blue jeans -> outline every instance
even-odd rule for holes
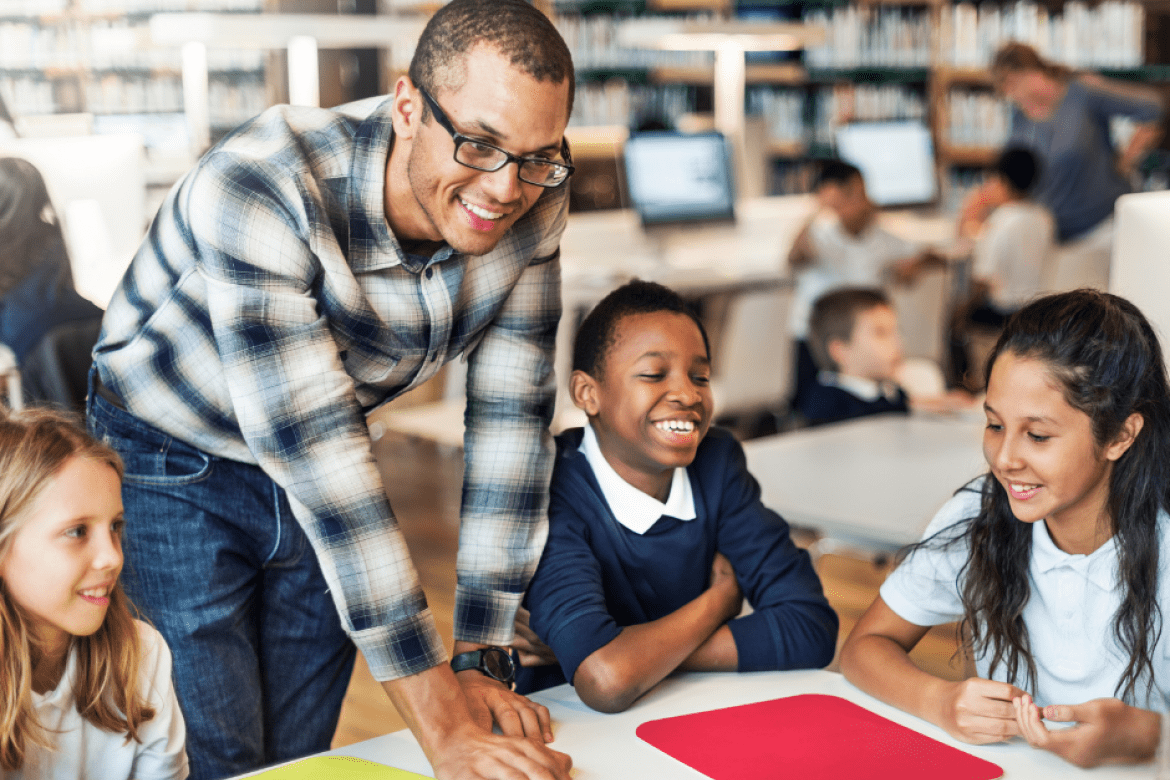
[[[91,385],[87,416],[91,433],[119,452],[127,467],[122,489],[126,522],[124,584],[130,598],[165,637],[173,654],[176,690],[187,725],[191,780],[214,780],[329,749],[354,663],[356,649],[343,630],[312,547],[292,514],[286,494],[257,466],[214,457],[167,435],[93,392]]]

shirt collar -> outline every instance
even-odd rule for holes
[[[1077,570],[1102,590],[1112,590],[1116,584],[1116,571],[1117,561],[1116,536],[1112,537],[1090,554],[1070,554],[1057,547],[1049,532],[1045,521],[1041,520],[1033,524],[1033,564],[1039,573],[1046,573],[1062,567],[1067,567]]]
[[[696,516],[691,484],[685,468],[679,467],[674,469],[670,491],[667,501],[663,503],[626,482],[610,465],[601,452],[595,433],[591,425],[586,424],[580,449],[593,471],[605,499],[618,522],[625,527],[640,535],[644,534],[664,515],[684,521],[694,520]]]
[[[886,381],[880,382],[866,378],[847,375],[829,371],[820,371],[817,377],[817,381],[824,386],[836,387],[846,391],[865,401],[875,401],[882,397],[891,401],[896,400],[898,393],[898,387],[894,382]]]

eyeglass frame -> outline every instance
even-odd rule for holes
[[[567,139],[563,137],[560,152],[565,162],[560,162],[546,158],[530,157],[515,155],[493,144],[467,136],[457,131],[446,114],[433,97],[421,86],[416,87],[429,106],[438,124],[449,133],[454,142],[453,159],[458,163],[473,170],[488,172],[496,172],[512,162],[517,163],[517,176],[522,182],[547,189],[552,189],[563,185],[575,171]],[[458,159],[458,151],[463,144],[469,142],[498,151],[506,157],[498,167],[492,169],[482,168],[466,163]],[[556,165],[567,170],[565,178],[555,184],[544,184],[527,180],[520,175],[525,162]]]

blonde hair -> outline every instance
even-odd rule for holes
[[[66,413],[42,408],[0,415],[0,562],[9,554],[14,536],[24,525],[37,498],[69,460],[78,456],[110,465],[122,478],[123,466],[117,452],[88,435],[77,420]],[[76,675],[72,688],[77,710],[87,721],[104,730],[115,733],[126,732],[129,739],[139,740],[138,729],[155,715],[139,685],[138,672],[142,653],[133,609],[120,584],[116,582],[102,627],[91,636],[73,637],[71,649],[76,652]],[[0,690],[0,770],[19,770],[31,745],[52,749],[52,742],[37,718],[32,697],[32,674],[38,649],[28,614],[13,600],[0,579],[0,678],[6,683]]]

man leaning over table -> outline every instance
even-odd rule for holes
[[[566,220],[571,162],[565,136],[575,79],[568,49],[548,19],[522,0],[456,0],[435,13],[392,97],[329,109],[272,108],[216,145],[169,195],[107,311],[96,355],[89,424],[125,458],[127,589],[172,647],[195,780],[212,780],[329,748],[357,644],[441,778],[568,778],[569,757],[552,750],[548,712],[484,673],[496,653],[475,651],[513,641],[513,617],[546,538],[555,332],[561,309],[558,245]],[[469,361],[465,478],[455,615],[455,654],[466,671],[453,672],[374,462],[364,414],[418,384],[462,353]]]

